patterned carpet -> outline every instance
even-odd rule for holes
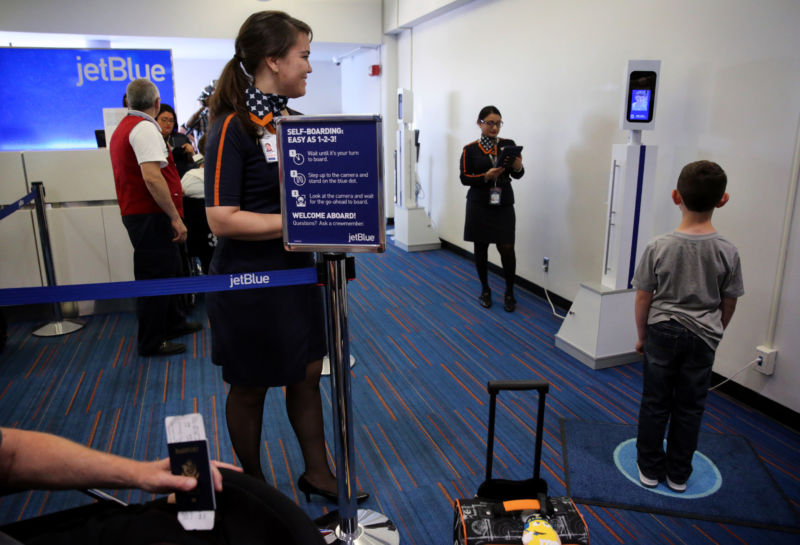
[[[473,495],[483,478],[488,400],[486,381],[499,378],[547,380],[551,385],[545,418],[542,476],[549,482],[551,496],[565,492],[559,418],[635,424],[640,393],[641,363],[594,372],[554,347],[554,336],[560,325],[546,301],[518,289],[518,311],[507,314],[498,302],[488,311],[477,303],[479,287],[472,262],[445,250],[406,254],[390,245],[385,254],[356,256],[357,278],[348,285],[351,354],[356,358],[352,380],[358,485],[373,495],[364,506],[384,513],[397,524],[403,544],[432,545],[452,543],[452,499]],[[235,462],[223,415],[226,390],[219,369],[210,363],[208,328],[186,339],[188,353],[170,358],[141,358],[135,352],[136,318],[131,312],[90,316],[84,329],[67,336],[50,338],[31,337],[32,322],[10,323],[8,347],[0,357],[0,425],[53,432],[102,450],[142,459],[167,456],[163,417],[197,411],[203,415],[213,457],[228,462]],[[780,532],[592,506],[581,506],[594,544],[642,543],[795,544],[799,536]],[[796,508],[800,505],[800,435],[721,394],[711,393],[702,430],[747,436],[768,470]],[[309,505],[295,487],[303,462],[284,410],[282,389],[272,389],[267,396],[262,464],[269,481],[315,517],[336,507],[314,498]],[[535,393],[504,393],[498,403],[494,476],[523,479],[531,474],[534,426],[537,414]],[[75,492],[27,492],[0,498],[0,524],[92,501]],[[327,429],[331,428],[329,378],[322,378]],[[126,490],[116,494],[127,502],[147,501],[152,495]],[[501,278],[490,275],[496,301],[503,291]],[[206,322],[201,296],[192,318]],[[332,461],[333,441],[328,436],[328,452]]]

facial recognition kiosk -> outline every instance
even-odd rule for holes
[[[582,283],[571,307],[556,337],[555,345],[593,369],[601,369],[640,360],[641,356],[634,349],[637,337],[634,315],[635,291],[631,284],[636,264],[651,235],[650,210],[656,167],[657,147],[642,144],[642,131],[654,129],[660,61],[630,60],[625,75],[621,128],[630,131],[628,144],[613,145],[609,184],[602,272],[600,282]]]
[[[407,89],[398,89],[398,116],[397,147],[395,171],[396,175],[394,220],[395,224],[395,245],[407,251],[420,251],[440,248],[441,244],[438,235],[433,228],[425,209],[418,204],[418,187],[416,166],[418,159],[418,131],[412,130],[413,114],[413,93]]]

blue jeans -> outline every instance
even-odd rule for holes
[[[677,322],[672,320],[648,326],[644,346],[645,360],[643,374],[643,390],[639,416],[637,444],[637,460],[640,470],[649,478],[662,480],[667,475],[674,483],[686,483],[692,471],[691,461],[695,451],[707,394],[711,379],[715,351],[696,335]],[[668,421],[669,427],[666,453],[663,447],[663,440]]]

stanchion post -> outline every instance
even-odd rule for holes
[[[36,192],[34,201],[39,231],[39,237],[46,278],[46,282],[47,286],[56,286],[56,281],[50,241],[49,228],[45,211],[45,192],[43,183],[39,181],[32,183],[32,189]],[[56,322],[62,320],[62,315],[59,303],[53,304],[53,317]]]
[[[354,449],[354,443],[352,433],[352,418],[349,361],[349,335],[347,319],[347,282],[345,270],[345,253],[325,253],[323,257],[327,275],[327,282],[325,287],[326,301],[328,347],[331,372],[331,391],[333,400],[333,417],[335,425],[334,436],[340,522],[340,530],[345,541],[357,538],[358,530],[354,465],[351,457]]]
[[[54,264],[50,242],[50,234],[45,209],[45,192],[42,181],[32,182],[32,188],[36,193],[34,202],[39,230],[39,237],[45,271],[47,286],[57,286]],[[52,306],[53,317],[52,321],[34,330],[33,334],[39,336],[57,336],[70,333],[81,329],[84,324],[77,320],[64,320],[59,302],[54,302]]]
[[[323,528],[333,531],[336,545],[398,545],[400,541],[397,527],[384,514],[368,509],[357,509],[357,488],[354,459],[353,416],[351,406],[349,336],[347,321],[347,259],[344,252],[381,252],[385,250],[385,223],[383,212],[381,121],[380,116],[332,116],[295,116],[279,117],[276,122],[277,143],[280,162],[280,184],[284,247],[289,251],[307,251],[322,252],[321,283],[325,285],[326,305],[326,321],[333,410],[338,506],[337,518],[327,517]],[[327,198],[321,199],[315,193],[323,189]],[[309,187],[307,180],[323,185]],[[295,135],[314,135],[308,138],[296,138]]]

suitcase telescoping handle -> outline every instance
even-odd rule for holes
[[[549,383],[542,381],[520,380],[496,380],[488,382],[487,388],[490,398],[487,449],[486,480],[491,480],[493,456],[494,432],[496,397],[499,392],[503,390],[538,390],[538,405],[535,444],[534,471],[534,479],[539,480],[545,403],[545,398],[549,388]]]

